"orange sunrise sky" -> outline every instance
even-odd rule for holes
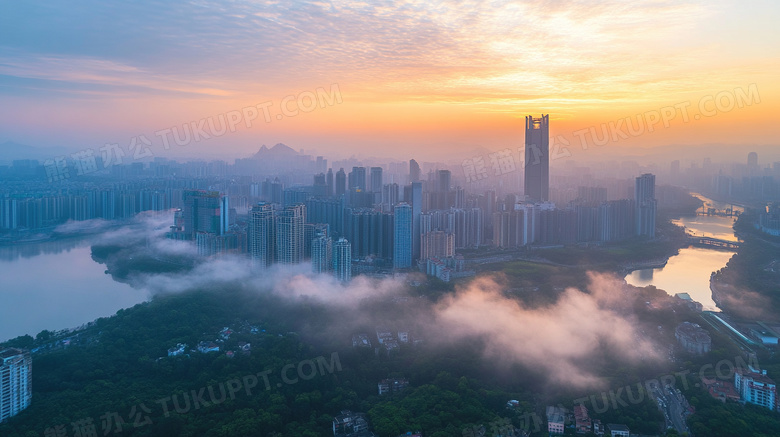
[[[780,3],[773,1],[497,1],[259,2],[169,2],[144,0],[130,4],[89,1],[70,6],[60,2],[4,2],[0,7],[0,140],[40,147],[61,146],[74,150],[114,143],[125,144],[140,134],[154,142],[156,156],[237,158],[251,154],[263,144],[284,143],[294,148],[338,158],[350,155],[445,160],[478,148],[495,149],[522,145],[523,116],[550,113],[551,137],[564,138],[579,149],[578,131],[603,125],[676,106],[675,115],[636,135],[619,136],[605,146],[629,150],[679,144],[778,145],[777,122],[780,111]],[[243,118],[233,132],[165,150],[156,132],[238,111],[257,104],[268,108],[271,119],[256,118],[248,128]],[[318,92],[328,91],[332,101],[292,113]]]

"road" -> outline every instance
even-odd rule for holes
[[[652,394],[662,412],[663,412],[665,419],[666,428],[674,428],[680,434],[689,432],[686,422],[687,407],[688,403],[679,390],[667,385],[666,387],[655,387]]]

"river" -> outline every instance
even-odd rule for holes
[[[693,300],[702,304],[703,310],[720,311],[713,299],[709,284],[711,273],[724,267],[734,252],[695,247],[688,247],[680,250],[679,254],[670,258],[665,266],[661,268],[636,270],[628,274],[625,279],[629,284],[640,287],[651,285],[664,290],[673,295],[679,293],[688,293]],[[694,217],[684,217],[673,222],[685,228],[687,233],[692,235],[710,237],[730,241],[739,241],[732,229],[735,217],[698,215]],[[705,208],[708,206],[720,210],[724,210],[732,205],[719,203],[698,194],[692,194],[705,202]],[[733,210],[741,212],[741,208],[734,206]]]
[[[120,309],[129,307],[149,299],[149,293],[145,290],[135,289],[126,284],[114,281],[111,276],[105,273],[105,266],[91,259],[90,238],[75,238],[58,241],[51,241],[14,246],[0,247],[0,341],[27,334],[34,336],[43,329],[56,330],[76,327],[100,317],[110,316]]]

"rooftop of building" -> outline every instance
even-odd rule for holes
[[[0,351],[0,358],[4,359],[8,358],[25,353],[26,351],[21,349],[15,348],[7,348]]]
[[[683,322],[676,327],[676,332],[686,336],[697,341],[711,341],[709,333],[700,326],[700,325],[688,322]]]
[[[607,424],[606,427],[608,427],[610,431],[623,431],[628,432],[630,431],[628,427],[624,424]]]

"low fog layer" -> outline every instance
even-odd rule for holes
[[[506,368],[521,366],[548,376],[550,383],[579,387],[598,386],[602,380],[592,370],[593,357],[613,350],[612,359],[630,363],[642,360],[656,360],[658,356],[653,347],[637,329],[631,310],[631,288],[622,281],[610,275],[590,273],[587,290],[566,289],[553,304],[533,309],[505,293],[507,287],[494,277],[480,276],[457,286],[455,291],[435,300],[420,297],[416,288],[408,285],[405,276],[380,279],[358,276],[345,285],[330,275],[314,275],[308,262],[293,266],[276,265],[261,273],[252,271],[249,260],[238,255],[198,260],[190,243],[166,240],[163,235],[165,221],[159,216],[146,216],[125,227],[107,232],[99,238],[99,244],[129,247],[130,253],[159,259],[186,256],[196,260],[193,269],[175,273],[135,274],[130,278],[133,286],[146,288],[153,294],[182,293],[191,290],[236,290],[273,296],[291,306],[314,303],[334,315],[328,327],[311,328],[313,337],[339,344],[348,344],[352,333],[378,326],[410,328],[426,339],[426,347],[445,347],[457,343],[479,341],[483,345],[481,352],[486,363]],[[306,326],[305,319],[298,324]]]

